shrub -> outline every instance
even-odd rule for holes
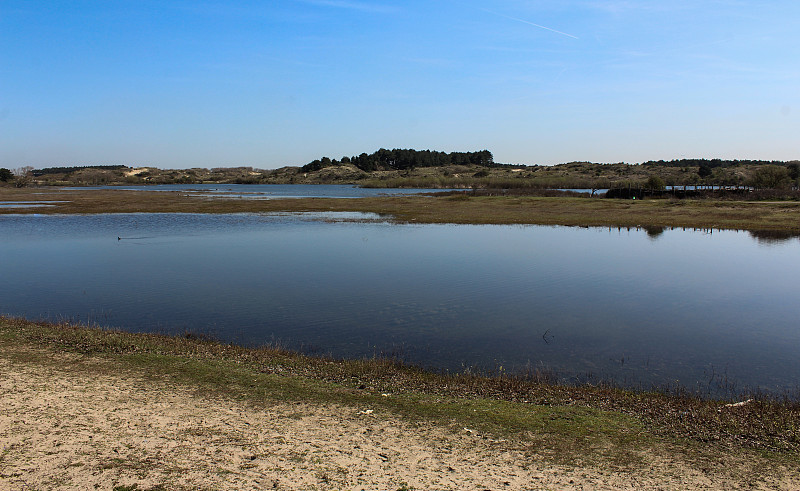
[[[789,170],[784,167],[773,165],[765,165],[757,169],[752,176],[749,184],[756,189],[774,189],[782,187],[788,184],[790,179]]]

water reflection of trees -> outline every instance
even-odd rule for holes
[[[644,226],[642,227],[647,234],[649,238],[653,239],[657,238],[664,233],[667,227],[661,226]]]
[[[800,232],[795,231],[775,230],[751,230],[747,232],[760,243],[771,244],[785,242],[795,238],[800,238]]]
[[[735,230],[735,232],[745,232],[760,243],[767,244],[774,244],[786,242],[793,239],[800,239],[800,231],[774,230]],[[671,227],[651,225],[645,226],[627,227],[608,227],[609,232],[615,228],[618,232],[625,230],[629,232],[632,230],[644,230],[649,238],[654,240],[658,238],[667,230],[678,230],[700,232],[706,234],[711,235],[715,232],[721,231],[722,229],[690,227]]]

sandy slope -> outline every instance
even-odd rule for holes
[[[537,456],[467,430],[455,433],[447,429],[409,423],[362,408],[316,407],[288,402],[260,408],[232,401],[199,397],[189,389],[146,381],[130,374],[109,373],[110,366],[96,365],[91,373],[86,370],[58,370],[49,365],[13,363],[0,356],[0,489],[110,489],[122,485],[148,489],[160,485],[165,489],[420,489],[644,489],[729,488],[744,485],[728,478],[712,477],[689,466],[654,457],[651,468],[629,473],[553,466]],[[760,482],[758,487],[793,489],[792,481],[784,477],[768,486]],[[65,357],[64,364],[76,362]]]

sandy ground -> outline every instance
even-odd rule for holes
[[[753,486],[727,478],[709,477],[707,472],[653,457],[652,467],[633,472],[558,467],[531,454],[465,429],[455,434],[452,430],[400,421],[364,408],[319,407],[302,404],[282,403],[259,408],[229,400],[202,398],[185,387],[155,383],[130,374],[115,374],[101,365],[91,373],[83,370],[57,370],[54,365],[12,363],[0,356],[0,489],[113,489],[118,485],[136,489],[299,489],[432,490],[439,489],[512,490],[535,489],[726,489]],[[756,483],[756,488],[799,489],[789,478],[781,477],[772,483]]]

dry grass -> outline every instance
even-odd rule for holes
[[[478,196],[417,196],[344,199],[307,198],[303,199],[261,200],[207,198],[187,195],[180,192],[102,190],[68,191],[56,188],[36,189],[0,188],[0,201],[66,201],[46,208],[0,208],[0,213],[80,214],[91,213],[187,213],[304,212],[338,211],[373,212],[401,222],[477,224],[527,224],[576,226],[667,227],[730,229],[800,233],[800,202],[751,202],[708,200],[638,200],[634,201],[561,197]]]

